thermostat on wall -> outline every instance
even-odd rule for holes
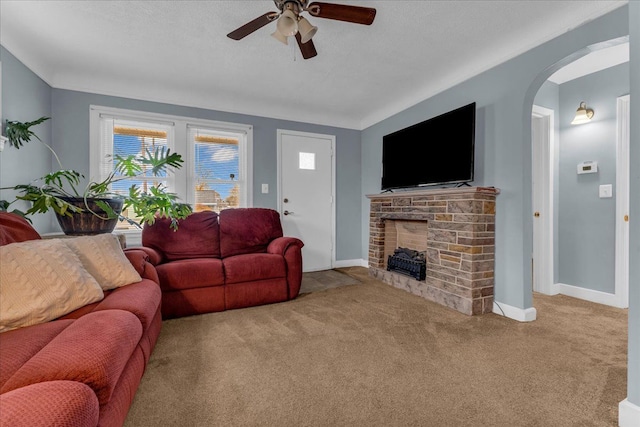
[[[597,173],[598,171],[597,161],[585,161],[583,162],[578,164],[577,167],[577,174]]]

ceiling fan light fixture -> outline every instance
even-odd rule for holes
[[[283,35],[277,30],[270,35],[273,37],[277,40],[286,45],[288,45],[288,37],[286,37]]]
[[[317,27],[312,25],[306,18],[300,16],[298,23],[298,30],[301,36],[301,42],[306,43],[311,40],[316,33],[318,29]]]
[[[277,24],[277,31],[282,35],[286,37],[290,36],[294,36],[298,31],[298,23],[296,14],[291,10],[287,8],[278,19]]]
[[[376,9],[372,8],[355,6],[347,4],[318,2],[311,0],[273,0],[278,11],[268,12],[248,22],[226,35],[233,40],[240,40],[276,20],[276,31],[270,35],[287,46],[290,37],[294,37],[304,60],[315,57],[318,53],[312,39],[319,30],[299,14],[306,12],[318,18],[341,21],[356,24],[371,25],[376,15]]]

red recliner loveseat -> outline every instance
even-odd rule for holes
[[[298,297],[302,278],[302,241],[292,237],[284,237],[279,214],[276,210],[262,208],[238,208],[222,210],[219,214],[209,211],[194,213],[179,222],[178,231],[169,229],[167,219],[159,219],[151,226],[145,225],[142,232],[142,244],[157,272],[162,293],[162,318],[171,318],[286,301]]]

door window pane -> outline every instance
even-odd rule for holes
[[[315,164],[315,153],[313,153],[299,152],[299,168],[305,170],[314,170],[316,169]]]

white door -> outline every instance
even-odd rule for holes
[[[334,171],[333,150],[336,136],[312,134],[290,131],[278,130],[278,160],[279,178],[278,187],[279,207],[284,232],[286,236],[298,237],[305,244],[302,250],[303,260],[303,272],[332,269],[334,231],[334,211],[333,207],[334,193]]]

